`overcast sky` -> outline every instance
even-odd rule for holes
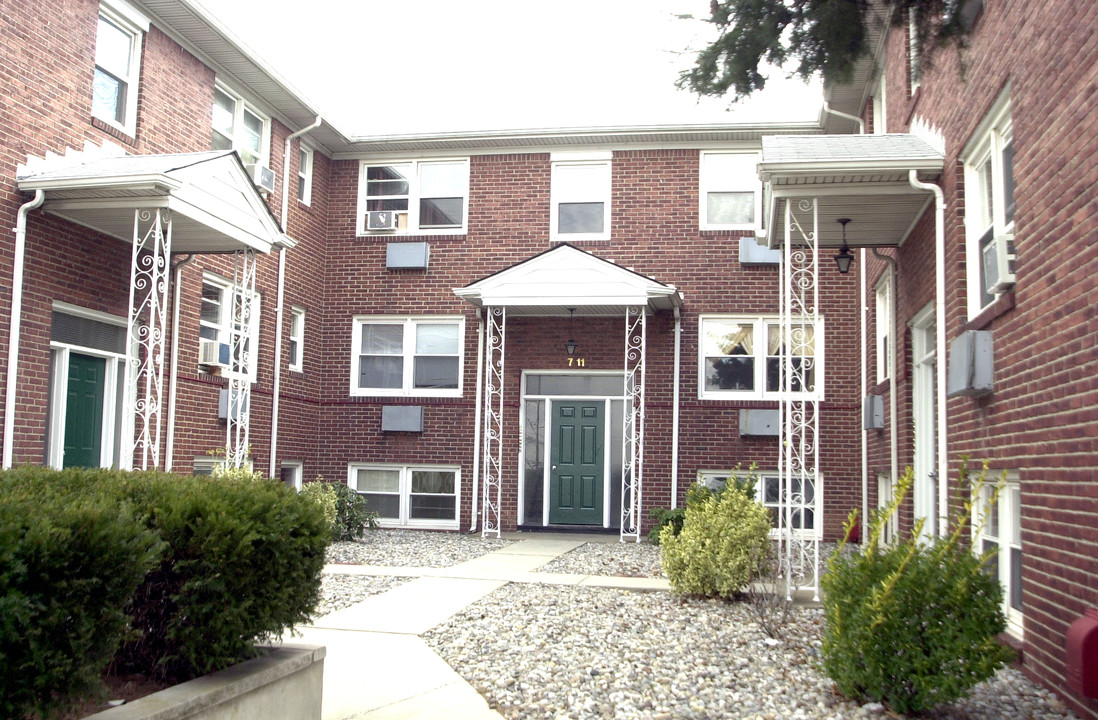
[[[734,105],[723,99],[701,99],[673,87],[678,74],[692,65],[695,54],[713,35],[713,27],[699,20],[678,18],[683,15],[707,16],[709,0],[554,0],[550,2],[491,0],[200,0],[217,18],[317,106],[335,126],[348,135],[376,135],[456,131],[785,120],[816,121],[821,103],[820,87],[773,74],[764,94]]]

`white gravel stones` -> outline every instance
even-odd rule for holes
[[[408,581],[408,578],[358,575],[330,574],[324,573],[322,577],[321,590],[321,598],[315,612],[314,619],[359,602],[370,596],[388,591]]]
[[[660,561],[659,547],[645,542],[622,542],[603,543],[587,543],[555,559],[538,570],[542,572],[555,573],[655,578],[664,577]]]
[[[331,543],[327,552],[328,563],[438,568],[451,566],[506,547],[512,541],[483,538],[478,535],[395,529],[367,530],[362,539],[356,541]]]

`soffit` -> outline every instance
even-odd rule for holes
[[[198,153],[134,156],[106,156],[101,152],[70,152],[64,156],[52,155],[44,159],[32,159],[17,169],[17,185],[22,192],[45,191],[44,211],[127,242],[134,241],[135,210],[163,208],[172,212],[172,251],[192,253],[230,252],[248,248],[267,253],[275,246],[291,247],[296,243],[282,232],[278,223],[255,187],[235,152],[217,151]]]

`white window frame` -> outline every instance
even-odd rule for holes
[[[206,455],[204,456],[195,456],[192,468],[192,475],[205,477],[212,476],[214,470],[224,461],[212,455]]]
[[[440,157],[425,159],[397,159],[360,162],[356,230],[357,235],[458,235],[468,233],[470,161],[468,157]],[[438,165],[451,165],[460,166],[464,173],[464,184],[459,196],[462,201],[462,217],[460,225],[422,227],[420,215],[420,204],[422,200],[433,196],[421,194],[423,168]],[[368,211],[368,170],[373,167],[407,166],[408,194],[373,196],[373,199],[394,199],[407,198],[407,210],[393,210],[397,217],[398,223],[396,229],[372,231],[366,227],[366,215]]]
[[[269,166],[271,123],[270,118],[244,99],[240,94],[217,81],[214,92],[220,92],[234,102],[233,115],[233,124],[230,136],[217,129],[213,122],[213,113],[216,108],[216,102],[211,104],[211,136],[220,135],[228,140],[231,148],[237,152],[246,167],[257,163],[261,165]],[[245,142],[244,118],[246,113],[261,121],[259,154],[254,158],[248,156],[254,152]]]
[[[895,495],[895,485],[890,474],[880,472],[877,476],[877,506],[878,510],[883,511],[893,502]],[[887,545],[892,544],[898,537],[898,508],[888,515],[885,521],[880,541]]]
[[[465,320],[464,316],[355,316],[353,320],[350,371],[350,396],[460,397],[463,392]],[[416,356],[416,327],[422,324],[449,324],[457,327],[457,358],[458,364],[456,388],[414,388],[414,360]],[[403,380],[401,388],[360,388],[359,384],[362,332],[363,326],[376,324],[400,325],[404,328],[402,337],[403,347]]]
[[[297,198],[300,203],[307,206],[311,206],[311,201],[313,178],[313,170],[314,150],[305,145],[301,144],[298,151],[298,176]]]
[[[891,360],[891,344],[893,340],[890,336],[891,326],[891,276],[887,271],[877,283],[875,291],[875,321],[876,381],[880,383],[888,379],[891,375],[889,364]]]
[[[199,322],[200,326],[200,338],[202,330],[213,330],[216,334],[216,338],[206,338],[229,346],[231,355],[235,337],[240,331],[234,327],[234,308],[237,289],[231,281],[216,275],[205,273],[202,278],[203,294],[207,285],[220,291],[219,302],[221,310],[220,322],[215,323],[202,319],[200,310]],[[250,313],[250,326],[248,330],[248,340],[250,344],[251,367],[249,369],[248,378],[252,384],[257,381],[257,374],[259,354],[259,332],[261,308],[261,294],[257,291],[252,298]],[[230,377],[235,372],[230,368],[223,368],[221,372]],[[203,301],[200,296],[200,306]]]
[[[990,232],[992,237],[1014,234],[1013,211],[1007,216],[1007,185],[1003,151],[1014,143],[1009,87],[996,100],[991,110],[978,127],[961,157],[964,166],[967,294],[969,319],[976,317],[980,312],[994,302],[998,294],[985,301],[983,289],[981,240]],[[982,171],[990,163],[990,188]],[[987,197],[990,189],[991,207],[987,208]],[[1013,199],[1013,178],[1010,184]]]
[[[305,338],[306,309],[296,306],[291,306],[289,341],[289,353],[288,370],[298,372],[303,372],[303,362]]]
[[[773,325],[780,325],[780,317],[771,315],[746,315],[704,314],[699,316],[698,331],[698,399],[709,400],[778,400],[783,396],[780,390],[766,391],[767,368],[768,351],[768,328]],[[743,325],[751,323],[754,366],[754,388],[750,390],[706,390],[706,325],[711,322],[731,322]],[[824,319],[820,318],[814,330],[813,346],[815,363],[814,372],[815,388],[811,391],[791,392],[790,397],[824,400]]]
[[[611,236],[612,192],[612,153],[608,152],[598,153],[555,153],[551,154],[550,227],[550,239],[564,241],[598,241],[609,240]],[[601,203],[603,207],[603,228],[596,232],[561,232],[559,228],[560,205],[573,203]],[[597,171],[603,176],[599,178],[599,187],[593,190],[570,187],[567,178],[568,170],[573,168],[589,168]]]
[[[980,500],[973,509],[973,545],[976,552],[982,553],[993,544],[998,546],[996,563],[998,579],[1003,589],[1002,609],[1007,620],[1007,632],[1018,638],[1024,638],[1024,607],[1015,607],[1011,593],[1017,591],[1017,601],[1021,606],[1023,582],[1013,588],[1014,565],[1020,563],[1024,568],[1024,557],[1021,544],[1021,510],[1020,483],[1017,473],[1007,473],[995,506],[989,509],[989,501],[996,488],[993,481],[983,486]],[[992,520],[989,511],[994,512],[997,525]]]
[[[136,124],[143,40],[150,27],[149,19],[123,0],[102,0],[98,16],[99,20],[105,22],[129,37],[129,47],[128,67],[125,72],[120,68],[106,68],[99,65],[99,56],[96,57],[95,74],[102,73],[118,81],[124,89],[124,117],[120,121],[114,113],[109,114],[98,112],[93,97],[92,112],[94,117],[132,137],[136,131]],[[97,48],[99,40],[97,29]]]
[[[378,517],[378,526],[392,528],[409,528],[459,530],[461,503],[461,466],[425,464],[406,465],[382,463],[349,463],[347,481],[350,488],[362,495],[366,492],[357,490],[357,474],[359,470],[397,471],[399,475],[398,491],[399,501],[399,510],[397,518]],[[412,475],[417,471],[454,473],[454,515],[452,519],[416,519],[411,517]],[[366,509],[370,511],[377,510],[368,505]]]
[[[292,487],[299,492],[302,488],[303,472],[303,462],[294,460],[280,460],[280,478],[282,482]]]
[[[761,226],[762,209],[761,204],[762,184],[757,175],[757,164],[761,156],[755,151],[725,151],[704,151],[700,153],[699,168],[699,207],[700,229],[705,230],[752,230]],[[753,193],[751,220],[743,223],[727,223],[709,222],[708,205],[709,193],[748,192]],[[720,160],[741,161],[744,167],[734,167],[732,172],[718,170],[715,166]]]
[[[794,536],[809,538],[813,537],[822,538],[823,517],[822,512],[822,491],[823,483],[822,478],[817,478],[813,492],[812,514],[813,518],[813,528],[794,529]],[[769,510],[780,510],[780,502],[767,502],[765,495],[766,484],[768,480],[780,482],[780,473],[775,470],[760,471],[756,469],[755,500]],[[708,470],[698,470],[697,475],[697,482],[713,490],[723,487],[730,475],[735,474],[741,479],[747,475],[742,472],[736,472]],[[777,518],[772,516],[772,527],[770,531],[770,537],[775,538],[779,537],[780,532],[776,522]]]
[[[874,134],[887,134],[887,108],[886,77],[885,68],[882,66],[873,98],[873,128]]]

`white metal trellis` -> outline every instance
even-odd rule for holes
[[[812,589],[815,600],[819,599],[819,525],[823,520],[815,511],[821,504],[816,493],[823,493],[819,481],[819,430],[818,383],[823,379],[817,372],[817,354],[824,351],[816,331],[819,327],[818,298],[818,207],[815,199],[798,201],[796,211],[791,200],[786,202],[784,256],[782,267],[780,364],[781,372],[779,445],[781,454],[780,465],[779,557],[789,596],[798,588]]]
[[[499,538],[501,533],[503,400],[506,312],[504,307],[488,307],[487,312],[485,355],[485,368],[482,482],[483,487],[482,508],[482,536],[486,537],[493,532]]]
[[[622,512],[620,534],[622,542],[629,536],[640,542],[643,478],[644,397],[646,340],[646,308],[642,306],[631,306],[626,309],[626,325],[624,371],[625,378],[622,477]]]
[[[159,468],[165,344],[168,323],[167,314],[172,222],[171,213],[165,209],[137,209],[135,212],[127,332],[128,359],[123,401],[125,416],[134,420],[135,432],[123,436],[121,464],[126,468],[133,467],[136,453],[140,469]]]
[[[251,248],[235,252],[234,281],[231,296],[231,367],[227,374],[229,381],[226,414],[226,463],[229,467],[238,468],[245,466],[248,461],[250,438],[250,401],[254,355],[254,312],[256,269],[256,253]]]

